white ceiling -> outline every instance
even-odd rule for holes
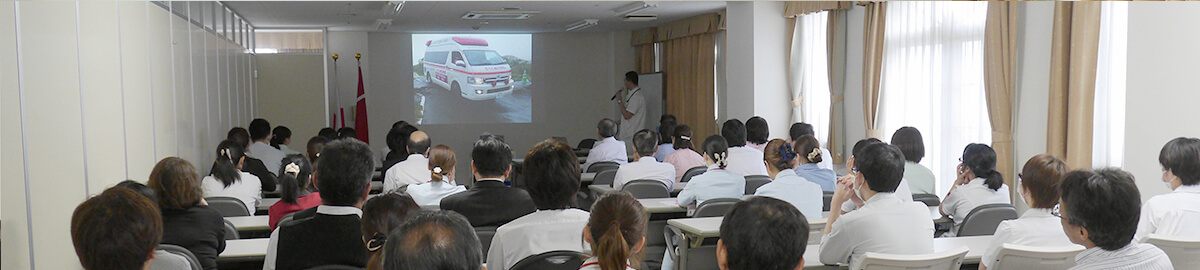
[[[658,20],[645,22],[626,22],[611,10],[634,3],[630,1],[488,1],[481,2],[407,1],[401,13],[393,15],[382,10],[387,2],[377,1],[352,1],[330,2],[294,1],[228,1],[223,2],[257,28],[293,28],[328,27],[332,31],[383,31],[375,28],[375,19],[394,19],[388,32],[460,32],[471,31],[501,33],[522,33],[563,32],[567,25],[585,19],[600,19],[599,25],[581,31],[587,32],[625,31],[648,27],[701,14],[716,12],[725,8],[726,3],[722,1],[657,2],[658,7],[642,11],[637,14],[658,14]],[[460,18],[469,11],[498,11],[506,8],[518,8],[523,11],[541,11],[526,20],[492,20],[483,25],[480,20],[468,20]],[[472,30],[477,25],[480,29]]]

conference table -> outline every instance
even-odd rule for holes
[[[264,259],[269,243],[269,238],[256,238],[254,239],[248,239],[226,240],[226,247],[219,255],[218,259],[222,261],[260,261]]]
[[[269,223],[269,216],[258,215],[260,216],[225,217],[224,219],[229,221],[236,228],[238,232],[269,231],[270,230]]]

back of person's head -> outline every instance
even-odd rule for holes
[[[72,214],[70,232],[75,251],[84,269],[96,270],[113,269],[143,269],[149,261],[162,238],[163,229],[161,212],[151,200],[130,189],[118,186],[110,188],[98,195],[88,199],[79,205]]]
[[[242,161],[245,156],[245,149],[237,143],[230,140],[219,142],[216,152],[216,159],[212,170],[211,175],[221,182],[226,188],[241,180],[241,173],[238,166]]]
[[[1069,170],[1065,162],[1048,154],[1039,154],[1029,159],[1024,165],[1019,178],[1022,192],[1027,192],[1032,201],[1026,202],[1033,208],[1037,208],[1048,209],[1059,203],[1059,186],[1063,178]]]
[[[523,163],[526,185],[526,189],[529,193],[536,207],[540,210],[553,210],[566,209],[573,206],[575,194],[579,190],[581,174],[577,157],[571,147],[560,141],[549,139],[535,145],[527,154]]]
[[[598,135],[603,138],[613,137],[617,134],[618,130],[617,124],[613,119],[603,118],[597,125]]]
[[[325,137],[321,136],[316,136],[307,141],[307,156],[311,162],[315,164],[318,160],[320,153],[325,147],[329,143],[329,139]]]
[[[394,123],[393,122],[392,129],[396,129],[405,126],[410,125],[412,125],[407,122],[402,120]]]
[[[316,168],[317,184],[323,204],[334,206],[353,206],[363,199],[367,192],[367,188],[374,171],[374,162],[371,151],[365,143],[352,139],[342,139],[331,142],[322,150],[319,164]]]
[[[868,139],[863,139],[856,142],[852,148],[851,155],[856,156],[864,149],[869,145],[883,142],[878,139],[874,138],[866,138]]]
[[[357,139],[357,134],[355,129],[350,127],[342,127],[344,128],[339,128],[337,131],[337,139],[340,139],[353,138]]]
[[[658,133],[648,129],[644,129],[634,133],[633,140],[634,148],[640,156],[649,156],[654,154],[655,150],[659,143],[659,138]]]
[[[860,153],[855,155],[855,165],[858,172],[862,173],[865,181],[873,191],[890,193],[895,192],[901,182],[904,172],[904,157],[901,151],[896,147],[888,144],[880,143],[872,143],[865,146]]]
[[[794,168],[794,162],[798,155],[794,150],[791,144],[782,139],[773,139],[767,143],[764,149],[764,160],[773,167],[780,170],[790,169]]]
[[[791,125],[789,129],[789,138],[793,141],[800,137],[804,135],[811,135],[815,136],[814,130],[811,124],[800,122]]]
[[[476,270],[481,269],[483,264],[482,247],[476,234],[466,218],[459,214],[451,211],[425,211],[418,214],[391,232],[384,249],[385,257],[384,269],[394,270],[409,269],[469,270]]]
[[[510,168],[513,154],[510,146],[494,135],[488,135],[475,142],[471,155],[473,166],[480,176],[485,177],[500,177],[506,174]]]
[[[767,122],[763,117],[755,116],[745,122],[746,135],[747,141],[756,144],[763,144],[767,142],[769,138],[769,127]]]
[[[671,143],[673,137],[673,133],[677,125],[677,123],[673,120],[668,120],[660,124],[658,131],[660,144]]]
[[[672,135],[673,138],[672,143],[672,147],[675,149],[686,149],[695,150],[692,140],[693,133],[690,127],[686,125],[679,125],[674,128]]]
[[[385,142],[388,148],[392,151],[403,150],[407,149],[401,149],[406,147],[407,136],[401,137],[403,126],[393,126],[387,133],[385,138]]]
[[[158,197],[157,192],[153,189],[145,185],[140,183],[133,180],[126,180],[117,184],[116,186],[130,189],[149,199],[157,205],[158,201]]]
[[[284,126],[276,126],[272,132],[273,135],[270,144],[273,148],[279,149],[281,144],[286,144],[292,135],[292,133],[290,129]]]
[[[731,270],[789,270],[796,269],[801,265],[808,241],[809,233],[809,223],[801,212],[791,204],[781,200],[769,197],[756,196],[737,203],[725,214],[720,227],[720,243],[718,249],[718,259],[722,269]]]
[[[678,121],[677,117],[671,114],[663,114],[660,118],[660,125],[668,122],[677,123],[678,123]]]
[[[455,154],[449,146],[443,145],[438,145],[429,150],[429,158],[428,167],[431,171],[431,181],[444,181],[448,182],[450,176],[455,170],[456,158]]]
[[[989,146],[982,144],[971,143],[965,148],[962,158],[963,164],[973,172],[977,177],[985,179],[985,185],[992,190],[998,190],[1003,184],[1003,178],[1000,172],[995,170],[997,158],[995,151]]]
[[[323,128],[318,132],[318,136],[326,138],[328,140],[332,140],[337,139],[337,131],[334,129],[330,127],[325,127],[327,128]]]
[[[261,118],[257,118],[252,120],[248,127],[252,141],[258,141],[267,139],[267,137],[271,135],[271,126],[267,120]]]
[[[1087,239],[1104,250],[1112,251],[1126,246],[1133,238],[1139,222],[1141,204],[1140,195],[1132,175],[1119,169],[1107,168],[1093,171],[1081,170],[1071,172],[1066,175],[1060,187],[1062,208],[1061,213],[1070,225],[1082,227],[1087,230]]]
[[[365,202],[362,208],[361,232],[366,242],[367,250],[373,254],[369,262],[370,266],[381,266],[380,255],[377,251],[385,246],[387,238],[391,231],[403,224],[406,219],[420,211],[420,206],[408,194],[401,192],[395,192],[374,197]],[[381,269],[377,267],[368,267],[368,269]]]
[[[625,269],[627,264],[635,268],[641,260],[639,252],[644,246],[648,216],[643,207],[631,194],[622,191],[603,196],[592,205],[586,233],[591,240],[591,247],[593,254],[597,258],[601,269]]]
[[[800,159],[808,163],[818,163],[822,162],[824,158],[822,153],[820,150],[820,143],[813,135],[804,135],[795,139],[794,142],[793,148],[797,154],[802,158]]]
[[[745,146],[746,142],[746,135],[747,131],[745,126],[739,119],[729,119],[723,123],[721,130],[721,134],[726,141],[729,147],[738,147]]]
[[[723,137],[719,135],[712,135],[706,138],[701,147],[704,155],[714,162],[719,168],[726,168],[728,164],[728,147],[727,140]]]
[[[406,143],[407,151],[411,154],[426,154],[431,146],[432,142],[429,136],[425,132],[421,131],[415,131],[410,134]]]
[[[396,147],[391,149],[391,151],[396,152],[396,157],[406,157],[410,154],[407,148],[407,144],[410,137],[413,133],[419,130],[416,126],[410,125],[405,125],[398,129],[399,133],[395,141]]]
[[[905,156],[906,160],[911,162],[918,163],[922,160],[925,154],[925,149],[921,133],[916,128],[907,126],[899,129],[893,134],[890,143],[898,147]]]
[[[226,139],[227,140],[233,141],[244,147],[248,147],[250,143],[250,133],[244,128],[239,127],[235,127],[228,131]]]
[[[1200,184],[1200,139],[1179,137],[1168,142],[1160,151],[1159,160],[1161,166],[1167,171],[1179,178],[1183,185],[1193,185]]]
[[[637,72],[633,71],[628,71],[630,72],[625,73],[625,81],[630,82],[635,85],[639,85],[639,78]]]
[[[278,172],[278,178],[280,186],[281,201],[292,204],[296,204],[302,190],[309,190],[310,178],[314,170],[313,166],[304,155],[296,154],[286,156],[282,161],[281,166]]]
[[[199,203],[203,198],[203,192],[194,166],[186,160],[176,157],[168,157],[159,161],[152,170],[148,179],[147,186],[155,190],[159,198],[158,203],[163,210],[180,210],[189,208]]]

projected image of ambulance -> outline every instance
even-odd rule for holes
[[[502,55],[489,47],[487,41],[479,38],[463,37],[452,37],[427,41],[423,64],[426,80],[453,92],[459,93],[462,97],[472,100],[482,100],[493,99],[501,95],[511,93],[514,87],[511,75],[512,69]]]

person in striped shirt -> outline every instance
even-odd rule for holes
[[[1174,269],[1167,255],[1160,249],[1150,244],[1132,242],[1137,228],[1141,205],[1139,192],[1131,174],[1119,169],[1111,168],[1094,170],[1079,170],[1067,174],[1060,186],[1061,197],[1059,206],[1052,210],[1052,214],[1060,218],[1064,231],[1072,242],[1088,248],[1076,255],[1076,266],[1070,269],[1139,269],[1143,270]]]

